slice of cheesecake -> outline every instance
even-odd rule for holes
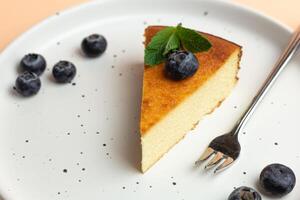
[[[176,81],[166,78],[164,72],[164,63],[153,67],[145,66],[144,71],[142,100],[141,111],[140,128],[142,152],[142,172],[146,171],[154,164],[170,149],[177,143],[192,129],[196,126],[199,121],[206,115],[214,111],[230,93],[237,82],[237,75],[242,51],[240,46],[224,39],[205,33],[200,34],[207,38],[213,46],[209,51],[195,54],[199,61],[200,67],[194,76],[184,80]],[[163,26],[149,26],[145,31],[145,46],[151,41],[151,39],[156,33],[164,28]]]

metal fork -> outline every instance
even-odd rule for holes
[[[205,167],[206,169],[209,168],[217,167],[214,171],[215,173],[228,167],[238,158],[240,154],[241,148],[240,144],[238,140],[238,136],[254,112],[258,105],[262,100],[268,91],[274,83],[282,71],[287,65],[296,52],[299,46],[300,42],[300,25],[294,33],[287,47],[277,62],[274,68],[267,78],[265,82],[256,95],[247,109],[242,116],[237,122],[233,129],[228,133],[215,138],[209,145],[198,161],[196,161],[196,164],[200,163],[206,160],[211,157],[212,158]]]

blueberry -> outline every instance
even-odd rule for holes
[[[169,54],[165,64],[165,71],[167,76],[174,80],[181,80],[189,77],[194,75],[198,69],[199,67],[199,63],[197,57],[191,52],[180,50]]]
[[[33,53],[29,54],[28,54],[23,57],[20,63],[20,65],[24,71],[27,71],[32,72],[39,76],[40,75],[43,73],[46,67],[46,62],[45,58],[41,55]]]
[[[57,82],[62,83],[68,83],[72,81],[76,74],[76,68],[74,64],[68,61],[59,61],[58,63],[54,65],[53,70],[52,69],[53,76]]]
[[[294,172],[288,167],[281,164],[272,164],[267,166],[262,170],[262,171],[260,175],[260,184],[265,191],[269,194],[275,196],[282,196],[287,194],[291,192],[293,189],[296,183],[296,178]]]
[[[89,57],[97,57],[104,53],[107,47],[107,42],[104,36],[97,34],[93,34],[89,36],[85,38],[84,38],[81,44],[81,47],[84,53]]]
[[[262,199],[259,193],[253,189],[249,187],[248,187],[243,186],[236,189],[232,192],[228,198],[228,200],[260,200]]]
[[[31,72],[25,71],[24,73],[20,74],[16,80],[15,85],[16,90],[22,95],[26,97],[31,96],[37,94],[41,87],[41,82],[38,76],[35,74]]]

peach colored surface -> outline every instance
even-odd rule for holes
[[[0,50],[4,49],[12,40],[35,24],[44,19],[48,16],[54,14],[58,11],[80,3],[90,1],[88,0],[0,0]],[[276,18],[286,24],[294,28],[300,23],[300,0],[233,0],[235,1],[247,5]]]

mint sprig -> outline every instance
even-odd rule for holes
[[[193,53],[207,51],[212,47],[211,43],[197,32],[194,30],[182,27],[180,23],[177,27],[167,27],[155,34],[152,38],[150,42],[147,46],[145,50],[145,55],[144,59],[146,65],[153,66],[159,64],[164,61],[168,53],[174,50],[177,50],[181,48],[193,52]]]

